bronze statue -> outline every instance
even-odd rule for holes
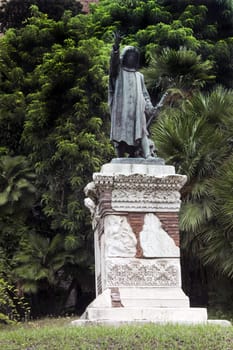
[[[120,56],[120,47],[121,37],[117,31],[114,35],[114,44],[112,50],[110,62],[109,89],[109,103],[111,114],[111,132],[110,137],[114,144],[118,158],[124,157],[126,152],[131,157],[135,157],[142,156],[147,159],[154,157],[151,147],[151,143],[148,137],[149,134],[147,128],[146,116],[152,118],[156,115],[159,105],[154,107],[151,102],[150,97],[146,88],[143,75],[137,71],[139,64],[139,51],[134,46],[126,46]]]

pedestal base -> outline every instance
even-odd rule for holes
[[[113,288],[106,290],[95,299],[88,307],[82,316],[80,320],[74,321],[74,324],[78,325],[87,322],[106,324],[131,323],[175,323],[198,324],[203,324],[207,323],[207,312],[205,308],[189,308],[189,299],[180,288]]]
[[[115,324],[113,322],[138,323],[142,322],[145,323],[157,323],[164,324],[168,323],[179,324],[207,324],[207,313],[206,309],[202,308],[136,308],[127,308],[105,309],[106,308],[98,309],[91,309],[91,308],[86,311],[86,319],[93,322],[98,321]]]
[[[186,176],[175,174],[175,168],[171,166],[165,166],[163,161],[155,158],[153,162],[142,159],[115,159],[111,163],[103,165],[100,173],[93,174],[93,181],[86,186],[85,191],[87,197],[85,204],[91,211],[95,242],[96,299],[90,304],[81,318],[76,324],[96,324],[147,323],[189,323],[194,324],[207,322],[207,309],[189,307],[189,300],[181,288],[178,214],[180,207],[180,190],[186,181]]]

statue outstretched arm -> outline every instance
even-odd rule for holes
[[[120,64],[120,52],[119,54],[120,47],[120,43],[122,38],[119,32],[114,32],[113,35],[114,39],[114,43],[112,49],[110,61],[110,78],[115,79],[116,79],[117,75],[118,75]]]
[[[118,31],[117,31],[113,33],[114,41],[110,58],[110,62],[109,79],[109,105],[111,105],[113,96],[115,89],[115,85],[117,77],[119,72],[120,66],[120,44],[122,37]]]

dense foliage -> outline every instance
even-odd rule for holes
[[[37,5],[40,11],[47,14],[51,18],[56,20],[60,20],[65,10],[70,10],[74,16],[75,15],[81,12],[82,6],[77,0],[24,0],[25,1],[17,0],[2,0],[0,6],[0,28],[2,32],[12,27],[15,28],[19,28],[24,25],[27,18],[31,17],[31,11],[30,9],[31,5]]]
[[[154,104],[166,89],[171,91],[164,110],[151,128],[151,133],[162,157],[170,164],[175,165],[178,172],[187,174],[188,181],[182,192],[183,203],[180,219],[183,255],[185,263],[184,276],[200,267],[203,276],[206,272],[202,264],[208,265],[209,277],[214,273],[226,278],[228,283],[232,283],[232,170],[232,151],[233,73],[232,66],[233,42],[232,1],[182,0],[177,1],[103,0],[93,5],[91,14],[73,16],[71,2],[64,2],[71,11],[62,14],[56,9],[56,16],[41,8],[38,1],[32,2],[49,15],[44,14],[35,6],[31,6],[32,17],[23,22],[17,23],[18,15],[12,13],[14,23],[4,25],[16,27],[7,30],[0,40],[0,165],[1,169],[0,188],[0,248],[5,259],[9,261],[10,277],[17,285],[20,293],[27,293],[36,316],[43,309],[50,313],[61,313],[68,307],[70,294],[74,290],[80,300],[81,293],[93,290],[93,266],[92,237],[88,213],[83,207],[83,187],[90,181],[92,173],[113,156],[113,150],[108,140],[109,116],[107,104],[108,62],[112,39],[112,32],[119,29],[124,36],[123,44],[136,44],[141,52],[141,63]],[[214,289],[210,279],[205,281],[213,295]],[[50,306],[42,307],[41,303],[45,296]]]
[[[10,29],[1,40],[2,52],[1,74],[1,104],[0,111],[2,152],[8,155],[2,157],[3,167],[13,167],[4,160],[7,156],[8,162],[20,161],[19,154],[24,156],[30,165],[35,178],[33,185],[23,177],[27,168],[21,160],[20,176],[24,178],[20,183],[15,173],[19,170],[15,166],[7,177],[11,184],[2,185],[1,191],[2,205],[2,236],[6,230],[11,242],[10,249],[5,244],[5,239],[1,241],[7,256],[13,258],[13,272],[25,292],[38,292],[49,293],[53,300],[55,291],[60,294],[59,289],[67,289],[64,298],[60,297],[61,309],[72,289],[91,289],[92,279],[88,278],[88,269],[92,261],[92,240],[89,240],[90,229],[88,217],[83,205],[83,189],[91,176],[110,155],[112,151],[107,135],[108,117],[106,104],[107,80],[107,63],[108,57],[103,42],[88,35],[88,17],[83,16],[74,18],[67,13],[63,20],[55,21],[34,10],[34,16],[25,27],[19,30]],[[3,201],[6,192],[12,215],[23,206],[23,202],[30,203],[28,198],[21,202],[21,196],[28,196],[33,186],[37,187],[33,205],[21,221],[21,226],[15,231],[15,221],[9,223],[8,213],[3,211]],[[18,182],[21,193],[17,194]],[[13,201],[8,197],[12,193]]]

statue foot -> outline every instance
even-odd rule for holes
[[[150,155],[148,155],[147,157],[146,155],[146,160],[154,160],[156,158]]]

